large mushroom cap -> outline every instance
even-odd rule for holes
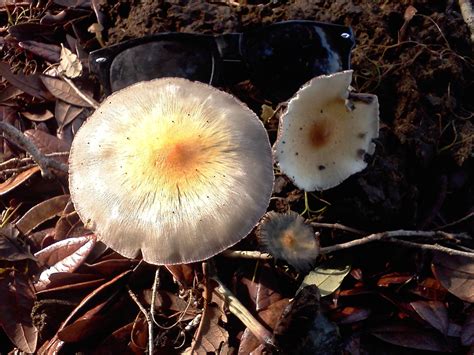
[[[73,142],[70,157],[70,190],[75,207],[81,218],[105,244],[127,257],[134,257],[141,251],[145,261],[156,264],[172,264],[192,262],[209,258],[234,244],[247,235],[265,212],[272,192],[273,176],[271,149],[266,131],[256,115],[246,106],[231,95],[204,84],[176,78],[164,78],[136,84],[117,92],[105,100],[78,132]]]
[[[364,159],[366,154],[371,155],[375,151],[375,146],[372,140],[378,136],[379,124],[379,108],[377,96],[368,94],[361,94],[349,93],[349,88],[352,78],[352,70],[316,77],[303,86],[289,102],[287,110],[282,116],[279,127],[278,139],[274,146],[275,157],[282,171],[291,178],[298,187],[307,191],[324,190],[336,186],[351,175],[364,169],[367,165]]]

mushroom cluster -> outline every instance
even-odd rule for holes
[[[80,217],[106,245],[127,257],[134,257],[141,252],[145,261],[155,264],[172,264],[193,262],[209,258],[236,243],[247,235],[266,211],[272,191],[273,183],[272,153],[266,130],[254,112],[231,95],[205,84],[178,78],[163,78],[132,85],[109,96],[81,128],[74,139],[70,155],[70,188],[72,200]]]

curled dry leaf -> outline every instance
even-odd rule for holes
[[[82,107],[92,107],[89,103],[81,98],[68,83],[61,79],[50,76],[42,75],[41,74],[40,78],[44,85],[50,92],[53,96],[66,102],[75,105]]]
[[[57,242],[35,254],[40,263],[50,267],[41,273],[35,285],[37,290],[43,290],[50,282],[50,275],[59,272],[71,272],[77,269],[82,264],[94,247],[96,241],[95,236],[91,235],[86,237],[80,237],[72,238]]]
[[[437,301],[416,301],[410,303],[411,306],[416,312],[420,317],[433,327],[442,333],[442,334],[447,335],[449,325],[448,312],[446,305],[444,303]]]
[[[38,166],[34,166],[29,169],[20,173],[17,175],[11,177],[0,184],[0,196],[4,195],[13,190],[24,183],[31,177],[40,171],[40,169]]]
[[[452,256],[445,253],[435,253],[432,263],[432,269],[435,276],[448,291],[464,301],[470,302],[474,302],[474,263],[472,259],[459,256]]]
[[[76,54],[72,53],[69,49],[61,45],[61,51],[60,68],[62,72],[66,77],[70,78],[74,78],[79,77],[82,73],[82,65],[79,59]]]
[[[3,274],[0,278],[0,324],[7,335],[15,346],[27,353],[32,353],[36,350],[38,332],[31,319],[31,313],[35,298],[34,293],[29,280],[25,274],[15,271],[11,271]]]
[[[40,112],[22,112],[21,115],[32,121],[39,122],[43,122],[48,120],[54,117],[53,113],[48,110],[44,110]]]
[[[57,196],[44,201],[36,205],[26,212],[20,220],[16,224],[16,226],[20,232],[26,235],[43,223],[61,214],[69,200],[69,195],[60,195],[62,196]]]

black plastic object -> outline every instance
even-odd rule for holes
[[[350,52],[355,43],[352,31],[349,27],[311,21],[298,21],[276,23],[262,28],[240,33],[232,33],[221,35],[207,35],[183,33],[163,33],[130,40],[105,48],[94,51],[90,54],[90,66],[92,71],[97,74],[107,93],[115,91],[137,82],[162,77],[182,77],[215,85],[221,85],[249,79],[273,100],[286,100],[304,83],[313,77],[349,69],[350,65]]]

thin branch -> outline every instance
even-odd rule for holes
[[[31,140],[27,138],[24,134],[12,125],[6,122],[0,122],[0,132],[3,132],[5,138],[12,143],[16,145],[30,154],[35,162],[39,165],[43,176],[47,178],[52,178],[53,176],[51,169],[54,169],[66,173],[68,172],[68,166],[65,164],[53,159],[47,157],[33,144]]]
[[[311,222],[310,225],[317,228],[325,228],[345,231],[351,233],[362,235],[366,234],[366,233],[360,230],[349,227],[346,226],[338,223],[331,224],[329,223],[325,223]]]
[[[269,260],[274,258],[268,253],[264,253],[257,251],[250,251],[230,250],[226,250],[221,253],[222,256],[232,258],[252,259],[261,260]]]
[[[467,215],[459,219],[449,223],[436,228],[435,230],[439,230],[443,229],[448,228],[461,223],[473,217],[474,215],[474,211],[472,212],[471,212]]]
[[[145,318],[148,325],[148,353],[153,355],[154,347],[153,341],[154,339],[153,326],[153,322],[150,316],[150,314],[140,302],[137,297],[129,287],[127,285],[127,289],[130,296],[139,308],[140,310],[143,314]]]
[[[376,241],[380,241],[389,242],[409,247],[442,252],[458,256],[466,257],[474,259],[474,253],[466,252],[453,249],[438,245],[423,244],[401,240],[397,238],[412,237],[420,237],[431,238],[440,236],[447,239],[456,239],[457,236],[464,236],[462,235],[452,234],[439,231],[417,231],[397,230],[395,231],[391,231],[372,234],[368,236],[348,242],[321,248],[321,254],[326,254],[341,250],[349,249],[355,247],[367,244]]]

